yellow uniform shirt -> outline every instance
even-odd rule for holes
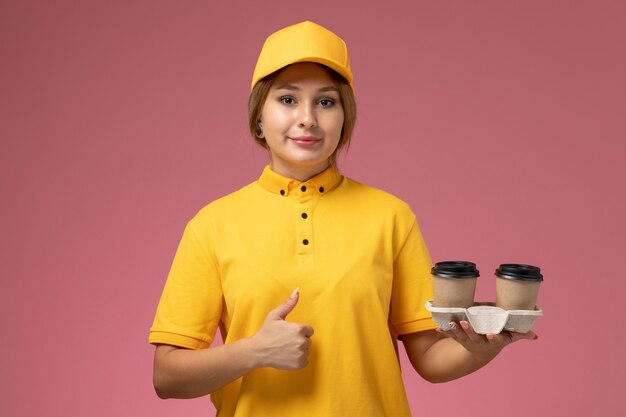
[[[194,349],[208,348],[219,326],[226,344],[255,334],[270,311],[285,301],[296,287],[300,287],[300,300],[286,320],[311,325],[314,329],[308,364],[303,370],[289,371],[266,368],[257,369],[220,389],[211,396],[220,416],[270,417],[293,416],[334,417],[385,416],[402,417],[410,414],[400,372],[396,342],[397,335],[437,328],[423,304],[432,297],[431,262],[413,213],[405,203],[393,196],[340,175],[332,167],[304,183],[280,176],[267,167],[257,181],[204,207],[187,225],[165,286],[150,335],[149,342],[168,344]]]

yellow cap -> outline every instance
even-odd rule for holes
[[[291,64],[301,62],[312,62],[324,65],[335,71],[345,78],[351,86],[353,81],[347,49],[345,42],[335,34],[327,29],[313,22],[307,21],[283,28],[272,34],[266,39],[258,59],[252,80],[251,89],[261,79]]]

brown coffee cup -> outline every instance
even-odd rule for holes
[[[434,297],[432,305],[436,307],[451,308],[449,307],[466,308],[471,307],[474,303],[474,297],[477,279],[479,277],[479,273],[474,263],[465,261],[447,261],[436,263],[432,269]]]
[[[540,285],[543,280],[543,276],[540,272],[540,268],[531,265],[521,264],[502,264],[495,272],[496,278],[496,306],[508,310],[535,310]]]

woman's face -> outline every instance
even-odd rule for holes
[[[307,180],[329,166],[329,159],[336,149],[341,136],[344,119],[344,115],[339,92],[335,82],[322,66],[312,63],[300,63],[291,65],[282,71],[273,82],[261,111],[261,122],[264,136],[271,155],[270,166],[276,173],[299,180]]]

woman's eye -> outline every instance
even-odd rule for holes
[[[278,100],[282,103],[285,104],[294,104],[295,102],[294,98],[292,97],[286,96],[288,97],[282,97]]]
[[[334,105],[335,104],[334,100],[330,99],[323,99],[319,101],[319,104],[323,107],[329,107]]]

